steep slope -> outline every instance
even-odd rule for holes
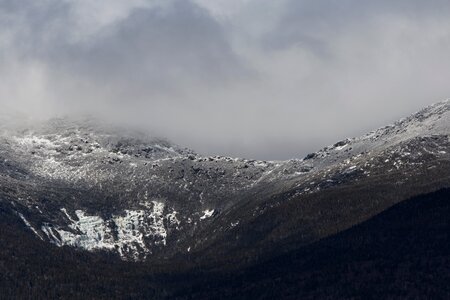
[[[113,257],[82,251],[77,251],[69,247],[47,247],[47,243],[36,238],[25,225],[0,204],[0,289],[3,298],[64,299],[232,299],[381,299],[447,299],[450,295],[448,284],[450,260],[449,236],[450,190],[445,189],[433,193],[414,197],[398,204],[377,216],[346,231],[294,251],[276,255],[252,265],[229,272],[225,270],[213,272],[196,268],[184,270],[175,264],[161,268],[150,262],[129,263]]]
[[[20,129],[3,126],[0,150],[0,202],[39,239],[60,246],[66,245],[93,251],[102,250],[115,252],[127,260],[144,260],[179,259],[184,262],[220,266],[228,262],[247,263],[280,250],[277,245],[283,243],[283,251],[298,248],[339,232],[364,221],[398,202],[412,196],[450,186],[450,101],[442,101],[398,122],[359,138],[348,139],[324,148],[301,159],[279,162],[247,160],[224,157],[205,157],[162,140],[150,137],[138,132],[128,132],[103,126],[91,121],[75,121],[60,119]]]
[[[237,202],[274,163],[250,161],[220,157],[202,157],[189,150],[180,148],[160,139],[146,138],[144,134],[102,129],[100,125],[62,120],[54,120],[31,129],[13,130],[4,130],[0,155],[0,165],[2,188],[1,199],[14,207],[18,217],[41,239],[49,241],[59,246],[70,245],[89,250],[115,250],[125,259],[142,259],[171,245],[171,251],[164,256],[177,252],[176,242],[197,229],[208,219]]]
[[[450,186],[450,142],[449,138],[450,126],[450,101],[444,101],[423,110],[390,126],[378,130],[360,138],[348,139],[309,155],[303,161],[290,161],[275,169],[272,173],[280,172],[251,191],[252,195],[241,201],[231,209],[215,218],[210,227],[200,233],[195,240],[199,255],[198,263],[204,262],[208,256],[213,262],[219,258],[231,265],[253,260],[262,256],[269,256],[280,252],[298,248],[339,232],[364,221],[395,204],[412,196]],[[285,245],[280,248],[280,241]],[[241,226],[231,226],[237,223]]]
[[[396,205],[363,223],[352,228],[303,248],[281,255],[277,255],[249,267],[230,273],[220,271],[212,273],[202,274],[190,273],[181,278],[175,294],[184,299],[367,299],[438,299],[450,297],[450,289],[447,283],[450,278],[450,218],[450,189],[444,189],[433,193],[414,197]]]

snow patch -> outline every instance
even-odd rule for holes
[[[35,229],[21,213],[18,213],[19,216],[27,227],[37,236],[42,240],[44,239],[42,237]]]
[[[214,209],[210,210],[204,210],[203,212],[203,216],[200,217],[200,220],[202,220],[212,217],[215,211]]]
[[[123,214],[113,216],[106,220],[100,216],[90,215],[81,210],[76,210],[75,214],[78,220],[75,220],[70,216],[65,208],[60,208],[67,218],[70,230],[54,227],[49,224],[42,226],[42,230],[54,244],[61,246],[66,245],[85,249],[90,251],[97,250],[116,250],[124,259],[131,258],[135,260],[140,259],[140,254],[143,254],[144,258],[151,253],[151,246],[165,246],[168,232],[166,227],[173,226],[177,228],[180,223],[176,216],[176,210],[164,216],[164,203],[153,201],[151,204],[146,202],[146,209],[136,210],[125,210]],[[164,224],[167,219],[167,225]]]
[[[337,151],[338,151],[342,150],[348,146],[348,144],[343,144],[345,145],[338,146],[333,149]]]

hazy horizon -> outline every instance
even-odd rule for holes
[[[450,3],[446,1],[374,1],[234,0],[106,0],[102,1],[74,0],[0,0],[0,102],[4,113],[16,111],[34,118],[88,115],[114,122],[136,126],[201,153],[270,160],[297,158],[344,138],[358,136],[407,116],[423,107],[450,97],[450,87],[446,80],[450,75]]]

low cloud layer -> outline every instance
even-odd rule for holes
[[[446,1],[401,0],[397,1],[325,0],[315,1],[293,0],[133,0],[129,1],[111,0],[98,1],[80,0],[0,0],[0,100],[4,110],[20,111],[39,118],[47,118],[57,115],[90,114],[127,124],[143,126],[152,132],[202,153],[227,155],[266,159],[282,159],[297,157],[348,136],[359,135],[413,112],[428,104],[450,97],[450,4]]]

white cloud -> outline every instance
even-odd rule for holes
[[[81,111],[104,114],[121,121],[138,121],[159,134],[203,152],[262,158],[300,157],[305,153],[344,137],[363,133],[440,99],[449,97],[450,59],[450,4],[446,1],[379,1],[227,0],[192,0],[132,0],[128,1],[48,0],[38,2],[29,0],[0,0],[0,97],[2,103],[33,114],[48,115]]]

